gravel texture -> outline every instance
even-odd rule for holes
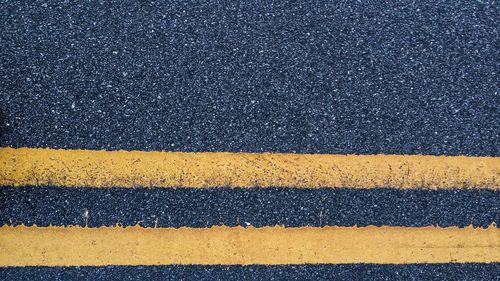
[[[0,66],[0,109],[2,116],[0,146],[193,151],[273,151],[319,153],[363,153],[500,155],[500,121],[498,86],[498,3],[491,0],[421,1],[220,1],[2,1],[0,12],[1,31]]]
[[[264,226],[283,225],[289,227],[334,225],[343,226],[389,225],[396,226],[466,226],[487,227],[494,223],[500,227],[500,192],[485,190],[409,190],[383,189],[364,190],[348,189],[297,189],[287,188],[241,189],[216,188],[206,189],[134,189],[112,188],[101,189],[89,188],[56,188],[52,187],[18,188],[0,188],[0,224],[45,226],[52,225],[77,225],[93,227],[122,225],[123,226],[140,225],[146,227],[209,227],[215,225],[240,226]]]
[[[0,268],[0,276],[5,280],[19,280],[18,276],[24,276],[26,280],[34,281],[39,280],[87,280],[91,281],[108,280],[119,280],[123,281],[134,280],[261,280],[301,281],[306,280],[368,280],[372,281],[381,280],[420,280],[424,281],[435,280],[452,280],[491,281],[500,280],[497,274],[500,270],[500,264],[444,264],[410,265],[381,265],[358,264],[354,265],[312,265],[290,266],[156,266],[121,266],[99,267],[36,267]]]
[[[420,1],[225,1],[8,1],[0,0],[0,146],[128,150],[286,152],[314,153],[474,155],[500,156],[500,101],[498,93],[498,21],[500,17],[498,3],[492,0]],[[184,190],[17,188],[0,188],[0,224],[74,224],[95,226],[119,223],[130,225],[142,220],[142,226],[206,226],[224,223],[228,225],[367,225],[468,225],[485,226],[499,219],[499,193],[490,191],[304,190],[277,189],[255,190]],[[390,265],[212,266],[104,267],[34,267],[0,268],[0,279],[7,280],[393,280],[498,280],[499,263],[488,264]]]

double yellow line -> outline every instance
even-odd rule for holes
[[[326,263],[395,263],[500,262],[500,230],[494,225],[486,229],[423,227],[316,227],[286,228],[279,226],[258,228],[248,227],[175,228],[107,227],[93,228],[71,227],[46,227],[2,226],[0,230],[0,266],[43,266],[197,264],[303,264]],[[481,188],[499,191],[500,160],[496,157],[434,156],[404,155],[318,155],[263,153],[202,153],[28,149],[0,148],[0,187],[47,186],[102,188],[110,187],[193,188],[227,187],[231,188],[270,187],[299,188],[387,188],[410,189],[422,188],[437,189],[462,189]]]

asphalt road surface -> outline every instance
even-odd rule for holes
[[[498,33],[499,7],[496,1],[221,1],[0,1],[0,147],[105,150],[129,150],[187,152],[259,152],[333,154],[397,154],[482,157],[500,157],[499,37]],[[213,226],[291,227],[358,226],[431,227],[498,227],[500,215],[500,187],[496,180],[490,189],[474,186],[465,189],[375,188],[368,189],[283,187],[230,189],[222,186],[201,189],[185,188],[67,188],[48,183],[35,186],[0,186],[0,225],[99,227],[103,226],[180,227],[205,228]],[[207,265],[40,266],[0,267],[0,280],[410,280],[500,280],[500,258],[489,263],[389,264]]]

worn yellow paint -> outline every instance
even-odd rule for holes
[[[71,227],[46,227],[2,226],[0,230],[0,266],[78,266],[186,264],[261,264],[370,263],[386,264],[429,263],[454,263],[477,262],[481,263],[500,262],[500,230],[493,226],[486,229],[424,227],[420,228],[402,227],[322,227],[286,228],[282,227],[246,228],[239,227],[183,228],[176,229],[170,228],[111,227],[93,228]]]
[[[70,187],[185,187],[197,188],[216,187],[284,187],[307,188],[330,187],[371,188],[383,187],[404,188],[485,188],[499,190],[500,157],[431,156],[415,155],[346,155],[312,154],[258,153],[201,153],[126,151],[60,150],[56,149],[8,148],[0,148],[0,186],[30,186],[50,185]]]

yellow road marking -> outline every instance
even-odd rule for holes
[[[317,228],[313,227],[295,228],[271,227],[258,228],[226,227],[198,228],[169,228],[111,227],[93,228],[71,227],[19,227],[2,226],[0,230],[0,266],[82,266],[127,265],[192,264],[246,264],[369,263],[387,264],[477,262],[481,263],[500,262],[500,230],[493,226],[486,229],[424,227],[420,228],[404,227],[329,227]]]
[[[50,185],[72,187],[188,187],[195,188],[218,187],[269,187],[273,186],[303,188],[334,187],[367,188],[387,187],[400,188],[483,188],[499,190],[500,157],[431,156],[413,155],[340,155],[318,154],[252,153],[206,153],[119,151],[67,150],[20,148],[0,148],[0,186]]]

